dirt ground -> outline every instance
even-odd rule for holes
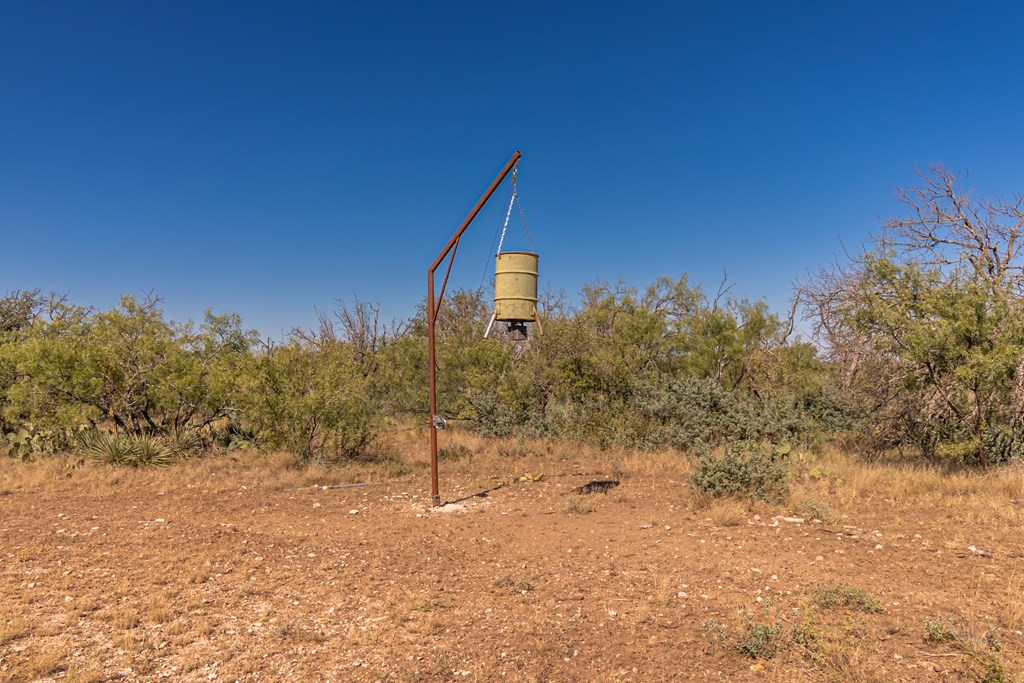
[[[7,462],[0,466],[0,680],[11,681],[687,681],[884,681],[1021,680],[1024,659],[1023,478],[1019,469],[985,477],[835,460],[829,474],[795,479],[791,499],[781,506],[710,501],[692,496],[685,482],[686,465],[674,454],[582,453],[555,445],[496,455],[486,442],[467,439],[460,460],[442,463],[442,495],[456,504],[430,509],[428,473],[422,461],[394,469],[297,470],[287,457],[217,456],[156,471],[116,470],[67,458],[44,466]],[[572,489],[595,479],[619,479],[620,485],[606,493],[574,495]],[[372,483],[326,490],[313,484]]]

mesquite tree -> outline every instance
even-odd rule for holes
[[[917,444],[925,454],[972,459],[983,468],[1019,453],[1024,439],[1018,383],[1024,351],[1024,326],[1020,324],[1021,296],[1024,291],[1024,267],[1020,255],[1024,197],[1018,194],[1008,201],[977,197],[964,189],[953,174],[939,166],[920,174],[920,185],[898,190],[897,196],[906,207],[906,214],[886,221],[871,250],[834,267],[820,269],[799,290],[819,339],[839,369],[839,379],[887,445]]]

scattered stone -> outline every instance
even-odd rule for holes
[[[428,508],[430,511],[436,513],[452,513],[467,512],[468,509],[466,505],[455,503],[448,503],[441,506]]]
[[[350,514],[354,515],[359,513],[361,511],[358,509],[353,509],[349,510],[349,514]]]
[[[974,546],[969,546],[967,549],[974,554],[984,557],[990,557],[992,556],[991,552],[978,548]]]

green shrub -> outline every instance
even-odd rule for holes
[[[783,464],[777,461],[773,451],[764,445],[738,444],[726,448],[721,457],[711,454],[699,457],[697,469],[689,477],[689,485],[693,491],[716,498],[726,496],[745,496],[773,504],[781,503],[788,494],[787,473]]]
[[[252,359],[243,379],[243,389],[238,399],[242,412],[242,428],[255,435],[258,444],[265,449],[290,450],[306,461],[332,461],[367,457],[378,427],[379,416],[371,395],[370,381],[355,364],[348,349],[339,342],[326,343],[316,348],[293,342]]]

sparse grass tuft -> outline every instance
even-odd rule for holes
[[[742,525],[745,522],[747,514],[746,506],[740,501],[733,499],[728,499],[712,503],[705,511],[705,513],[712,524],[718,527],[726,527]]]
[[[835,513],[828,505],[812,499],[804,499],[798,507],[797,511],[800,515],[810,520],[817,520],[826,524],[835,521]]]
[[[107,679],[101,670],[89,665],[72,664],[67,669],[61,683],[99,683]]]
[[[869,613],[878,613],[882,611],[882,606],[879,600],[872,595],[868,590],[840,582],[818,586],[814,594],[814,603],[823,608],[846,607]]]
[[[576,495],[571,495],[566,497],[566,511],[570,514],[587,514],[596,511],[596,504],[591,497]]]
[[[1002,602],[1003,617],[1008,628],[1015,630],[1024,630],[1024,573],[1016,573],[1011,575],[1006,585],[1006,598]]]
[[[32,680],[38,678],[45,677],[63,670],[62,663],[64,659],[64,654],[62,650],[47,648],[32,654],[28,659],[21,667],[23,674],[27,675],[26,680]]]
[[[438,449],[438,460],[453,462],[461,460],[471,458],[472,452],[468,447],[460,443],[455,443]]]
[[[525,576],[514,576],[511,574],[506,574],[495,580],[494,585],[495,587],[508,589],[517,593],[526,593],[533,590],[534,586],[532,582]]]
[[[33,631],[31,624],[26,620],[19,616],[15,616],[4,622],[0,623],[0,647],[15,640],[31,635]]]

